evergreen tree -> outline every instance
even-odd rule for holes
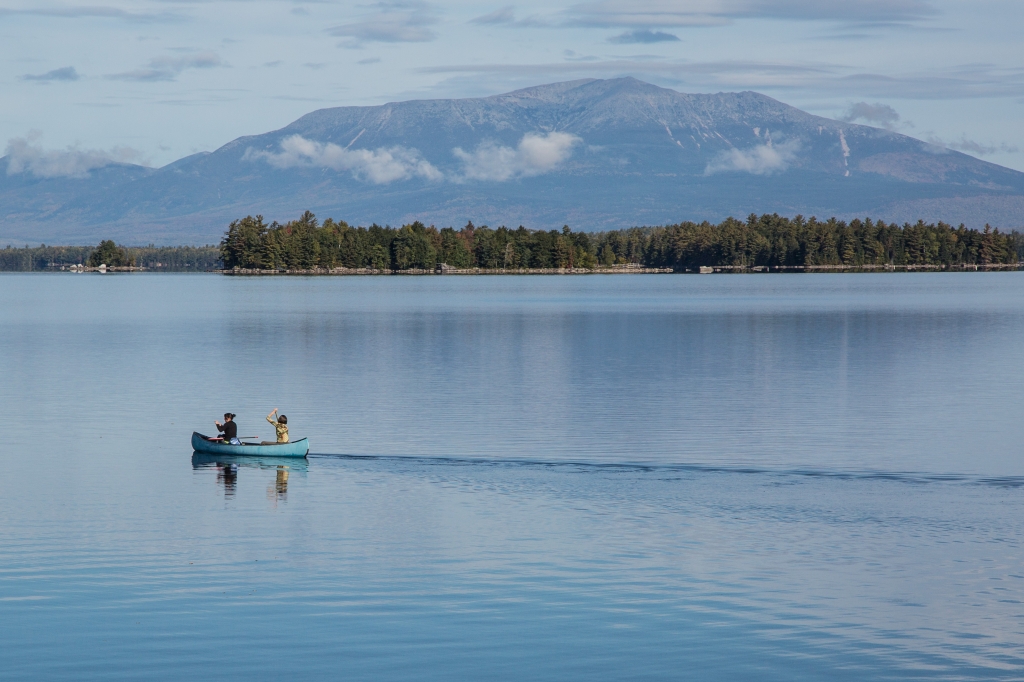
[[[109,267],[124,267],[132,264],[124,248],[117,246],[113,240],[103,240],[88,258],[88,265],[91,267],[98,267],[101,265],[105,265]]]

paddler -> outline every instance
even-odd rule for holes
[[[224,424],[215,420],[215,424],[219,432],[222,432],[223,442],[234,445],[242,445],[237,436],[237,424],[233,421],[236,415],[232,413],[224,413]]]
[[[266,418],[275,428],[277,438],[276,443],[280,444],[289,442],[289,434],[287,424],[287,416],[281,415],[275,419],[274,416],[279,410],[275,408]],[[268,442],[263,442],[263,444],[271,444]]]

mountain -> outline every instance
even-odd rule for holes
[[[307,209],[354,224],[421,222],[461,227],[468,219],[480,224],[595,230],[772,212],[837,217],[867,216],[893,221],[929,220],[1013,228],[1024,225],[1024,174],[890,131],[817,117],[757,93],[684,94],[629,78],[556,83],[485,98],[408,101],[372,107],[342,107],[317,110],[274,132],[235,139],[212,153],[195,154],[156,170],[120,163],[78,172],[74,177],[36,177],[31,164],[11,153],[0,161],[0,240],[37,243],[89,243],[110,237],[125,243],[214,243],[231,220],[252,213],[285,222]]]

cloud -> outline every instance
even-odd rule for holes
[[[658,79],[685,86],[692,91],[711,89],[730,90],[790,90],[805,93],[811,90],[840,97],[891,98],[927,100],[1010,97],[1024,97],[1024,69],[1004,68],[987,65],[965,65],[950,67],[941,72],[914,72],[885,75],[854,72],[854,66],[833,63],[815,62],[792,63],[744,60],[693,62],[677,59],[643,60],[637,57],[586,62],[472,64],[427,66],[416,69],[421,73],[485,74],[490,84],[498,74],[506,79],[526,80],[632,76],[647,80]]]
[[[582,55],[572,50],[566,50],[562,51],[567,61],[597,61],[601,58],[595,56],[587,55]]]
[[[821,2],[821,0],[747,0],[730,4],[737,8],[737,16],[764,18],[815,20],[876,23],[911,22],[935,16],[938,12],[928,0],[844,0],[840,2]]]
[[[390,43],[413,42],[427,42],[433,40],[437,35],[426,27],[437,22],[436,13],[430,5],[414,0],[394,2],[380,2],[373,5],[378,11],[365,17],[362,21],[341,25],[328,29],[328,33],[333,36],[351,38],[345,45],[349,47],[356,47],[365,42],[383,42]]]
[[[204,69],[218,67],[224,63],[215,52],[202,52],[194,55],[183,57],[158,57],[151,60],[146,68],[116,74],[108,75],[107,79],[144,82],[165,81],[174,81],[176,77],[184,71],[190,69]]]
[[[481,25],[504,25],[518,27],[541,27],[548,28],[552,27],[552,23],[546,18],[538,15],[533,15],[517,20],[515,16],[514,6],[505,6],[487,14],[471,19],[470,23]]]
[[[81,178],[88,177],[89,171],[114,164],[139,162],[142,158],[141,152],[127,147],[115,147],[109,151],[97,150],[83,150],[75,146],[70,146],[63,150],[46,150],[39,144],[35,144],[41,135],[34,132],[25,137],[10,139],[6,148],[7,168],[6,172],[8,176],[27,173],[39,178]]]
[[[22,76],[22,80],[31,81],[49,82],[54,81],[76,81],[80,79],[80,76],[73,66],[69,66],[52,70],[46,73],[37,75],[29,74]]]
[[[459,148],[454,148],[453,153],[463,164],[462,179],[504,181],[518,177],[536,176],[554,170],[571,157],[573,148],[582,141],[579,137],[565,132],[550,132],[545,134],[526,133],[515,148],[502,146],[494,142],[483,142],[472,152],[467,152]]]
[[[496,10],[490,13],[472,19],[471,23],[486,25],[501,24],[509,24],[515,22],[514,7],[510,5]]]
[[[775,145],[770,141],[763,145],[759,145],[743,150],[734,148],[720,152],[717,156],[710,161],[705,169],[704,175],[710,175],[722,172],[744,172],[756,175],[768,175],[786,170],[794,159],[800,148],[799,140],[793,139]]]
[[[952,67],[939,74],[933,72],[891,75],[870,73],[859,73],[843,76],[823,85],[848,92],[859,92],[869,96],[908,99],[945,99],[1007,97],[1019,97],[1024,95],[1024,73],[1019,70],[1000,69],[984,65],[968,65],[960,67]]]
[[[0,18],[7,16],[40,16],[58,18],[113,18],[135,23],[163,23],[178,22],[186,19],[181,15],[167,12],[159,13],[141,13],[129,12],[118,8],[102,6],[73,6],[71,7],[40,7],[28,9],[16,9],[0,7]]]
[[[608,41],[612,43],[623,44],[650,43],[679,41],[678,37],[672,34],[659,31],[653,31],[646,29],[636,29],[638,30],[627,31],[619,35],[609,38]]]
[[[281,140],[279,153],[264,151],[246,150],[243,160],[265,159],[267,163],[277,168],[310,167],[350,171],[356,179],[366,179],[375,184],[382,184],[417,177],[438,181],[444,177],[439,170],[422,158],[417,150],[396,146],[388,148],[349,150],[333,143],[322,143],[306,139],[299,135],[293,135]]]
[[[841,2],[824,2],[820,0],[690,0],[684,3],[677,0],[598,0],[574,5],[567,10],[567,24],[602,27],[630,27],[643,28],[677,26],[698,26],[719,25],[745,18],[760,18],[802,20],[818,20],[859,23],[903,23],[921,20],[933,16],[937,13],[931,3],[925,0],[845,0]]]
[[[865,102],[859,102],[850,105],[846,113],[841,116],[839,120],[852,123],[858,120],[890,130],[894,130],[900,122],[900,115],[894,108],[888,105],[878,103],[874,104],[869,104]]]
[[[751,89],[797,87],[802,89],[809,87],[825,88],[836,80],[834,66],[815,64],[796,64],[744,61],[712,62],[691,62],[643,56],[612,60],[522,64],[471,64],[428,66],[417,69],[422,73],[484,74],[491,78],[497,75],[533,80],[563,78],[600,77],[615,78],[627,75],[643,78],[658,77],[686,83],[690,87],[729,89]]]
[[[1019,153],[1019,148],[1004,142],[997,145],[987,145],[967,138],[966,134],[962,134],[960,140],[945,141],[935,136],[928,136],[927,141],[930,145],[934,145],[947,149],[951,149],[978,156],[982,156],[1000,153]]]

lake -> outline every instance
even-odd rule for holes
[[[619,680],[1022,679],[1024,663],[1024,273],[893,274],[293,277],[65,273],[0,275],[0,388],[4,425],[0,487],[0,678],[7,680],[347,679],[352,680]],[[194,429],[209,435],[225,410],[238,413],[239,435],[274,438],[265,416],[275,406],[288,416],[293,439],[308,435],[312,452],[306,463],[194,457],[188,439]]]

